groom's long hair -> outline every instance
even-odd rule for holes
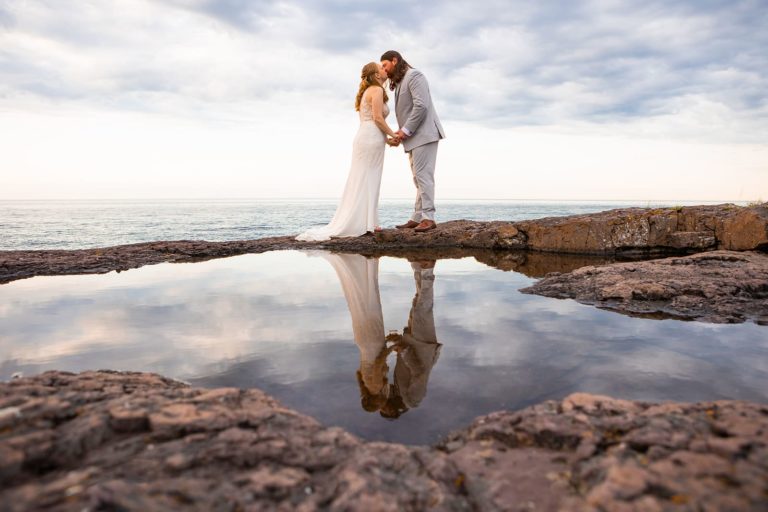
[[[394,91],[399,83],[405,75],[408,69],[412,67],[405,61],[399,52],[392,50],[390,50],[381,55],[380,61],[386,60],[391,62],[393,58],[397,58],[398,61],[391,76],[389,78],[389,86],[392,91]]]

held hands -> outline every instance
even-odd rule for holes
[[[392,147],[398,147],[402,141],[408,138],[408,136],[402,129],[395,132],[394,137],[387,138],[387,144]]]

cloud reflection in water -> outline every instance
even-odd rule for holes
[[[317,258],[289,251],[235,257],[191,264],[162,264],[116,274],[33,278],[0,286],[0,379],[8,379],[16,370],[28,375],[49,369],[76,371],[103,368],[157,372],[204,386],[256,386],[327,424],[339,425],[367,438],[426,444],[478,415],[503,408],[514,409],[576,391],[604,393],[625,398],[656,400],[695,400],[733,398],[768,401],[768,335],[756,324],[724,325],[632,318],[563,300],[520,294],[517,290],[533,282],[522,274],[491,269],[472,259],[440,260],[434,264],[387,257],[368,260],[360,255],[323,255]],[[391,334],[368,354],[357,331],[366,323],[355,318],[348,291],[356,287],[365,293],[368,317],[375,316],[377,336]],[[368,374],[373,395],[386,388],[371,414],[362,409],[357,374],[368,363],[378,364],[379,380]],[[378,362],[381,346],[394,349]]]

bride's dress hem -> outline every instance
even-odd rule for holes
[[[327,241],[333,238],[359,237],[369,232],[374,232],[379,225],[378,204],[383,167],[386,137],[374,122],[370,105],[364,102],[360,110],[360,126],[353,142],[352,161],[342,196],[332,219],[327,225],[309,229],[295,237],[296,241]],[[383,112],[386,119],[389,110],[385,103]]]
[[[322,229],[326,227],[321,228],[314,228],[307,231],[295,237],[296,241],[316,242],[325,241],[329,241],[334,239],[349,238],[354,238],[362,236],[372,231],[367,231],[360,234],[353,234],[345,235],[335,234],[331,235],[317,234],[311,232],[315,229]]]

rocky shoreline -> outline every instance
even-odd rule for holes
[[[217,242],[195,241],[161,241],[94,249],[74,250],[0,251],[0,283],[41,275],[57,275],[121,271],[164,262],[188,262],[275,250],[314,249],[359,253],[372,256],[401,255],[428,250],[432,257],[454,257],[460,251],[492,261],[512,252],[564,254],[613,258],[643,257],[688,254],[711,250],[748,251],[768,251],[768,204],[746,207],[725,204],[714,206],[698,206],[674,208],[635,208],[611,210],[594,214],[547,218],[516,222],[483,222],[462,220],[443,223],[434,231],[418,234],[410,230],[387,229],[377,235],[332,240],[327,242],[299,242],[288,236],[241,241]]]
[[[431,260],[472,256],[491,267],[519,272],[542,280],[524,291],[549,297],[568,298],[622,313],[657,318],[678,318],[722,323],[752,321],[765,326],[768,317],[768,204],[745,207],[726,205],[654,209],[630,208],[583,215],[514,222],[479,222],[462,220],[442,223],[437,230],[420,234],[407,230],[388,229],[373,235],[319,242],[299,242],[288,236],[252,240],[221,242],[191,241],[153,242],[84,250],[0,251],[0,284],[40,275],[67,275],[121,271],[164,262],[182,263],[277,250],[313,249],[357,253],[372,257],[389,256]],[[651,261],[624,263],[620,261],[665,257]]]
[[[691,404],[633,402],[579,393],[514,412],[500,412],[481,417],[433,447],[366,442],[336,427],[325,427],[255,389],[199,389],[153,374],[108,372],[48,373],[0,384],[0,499],[4,510],[436,510],[583,510],[765,510],[768,496],[768,406],[734,400]]]

